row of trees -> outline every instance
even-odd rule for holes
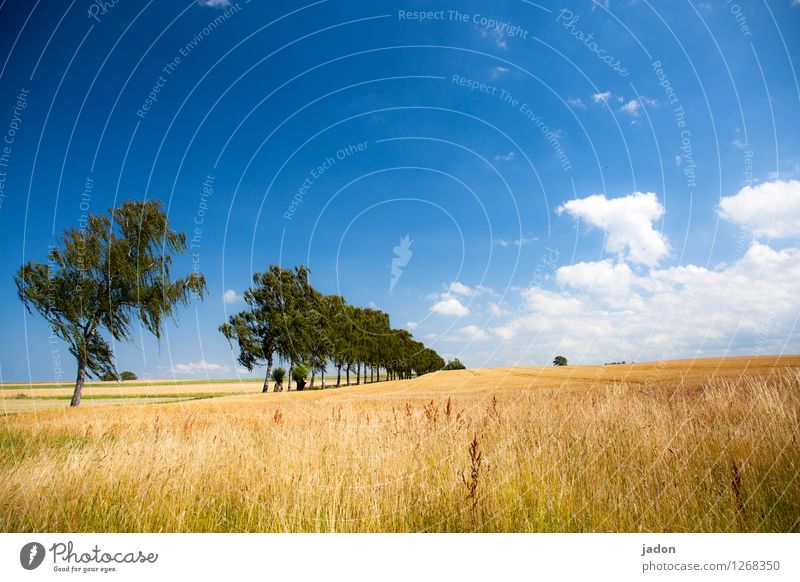
[[[187,252],[186,235],[171,229],[160,200],[127,201],[103,215],[88,215],[79,228],[67,228],[58,244],[50,248],[47,263],[32,261],[21,266],[15,277],[19,297],[30,312],[40,312],[56,336],[66,343],[78,366],[71,406],[79,405],[86,377],[118,378],[109,338],[117,342],[129,340],[136,325],[160,338],[163,320],[175,315],[176,308],[206,294],[204,275],[194,271],[182,278],[171,277],[172,258]],[[290,362],[289,378],[302,388],[310,371],[312,387],[317,373],[323,375],[330,364],[337,369],[337,386],[344,370],[348,385],[353,371],[357,382],[379,379],[382,369],[386,378],[405,378],[443,368],[444,362],[438,354],[413,339],[408,331],[391,329],[388,315],[380,311],[349,306],[340,296],[320,294],[308,282],[308,269],[300,266],[293,270],[272,266],[267,272],[255,275],[253,287],[244,294],[249,308],[233,316],[220,328],[229,340],[239,343],[239,361],[250,370],[259,363],[267,365],[266,391],[275,358]],[[276,385],[282,385],[283,374],[277,373]],[[123,381],[135,375],[123,372]]]
[[[391,327],[388,314],[378,310],[349,305],[340,295],[325,295],[313,288],[308,280],[309,270],[304,266],[288,269],[273,264],[267,271],[253,275],[253,285],[244,294],[246,309],[233,315],[219,329],[231,343],[238,346],[240,363],[249,370],[259,365],[267,367],[262,391],[267,392],[275,361],[279,360],[289,363],[289,379],[295,379],[298,390],[304,388],[306,375],[311,374],[310,386],[314,387],[318,373],[324,389],[326,370],[336,369],[336,386],[341,386],[343,378],[348,386],[353,375],[356,383],[372,381],[407,378],[441,369],[445,366],[443,359],[433,350],[416,341],[408,331]],[[275,390],[281,390],[282,382],[275,378]]]

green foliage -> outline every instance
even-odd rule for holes
[[[277,385],[282,385],[286,377],[286,369],[282,367],[276,367],[271,374],[271,378]]]
[[[567,366],[568,364],[568,360],[566,357],[558,355],[554,358],[553,363],[554,366]]]
[[[18,270],[15,280],[19,296],[28,310],[40,312],[56,336],[67,343],[70,353],[76,358],[78,371],[72,405],[78,405],[85,376],[116,375],[112,351],[104,332],[117,341],[128,340],[136,322],[159,339],[164,320],[174,315],[178,305],[187,305],[194,296],[202,297],[205,292],[205,278],[197,272],[173,281],[171,274],[172,257],[186,252],[186,235],[170,229],[160,201],[127,201],[103,215],[89,215],[81,228],[68,228],[61,237],[60,244],[50,251],[47,263],[29,262]]]
[[[337,369],[339,379],[343,368],[349,373],[355,367],[358,382],[363,369],[365,378],[385,377],[406,378],[442,369],[445,363],[436,352],[414,340],[408,331],[391,327],[388,314],[375,309],[348,305],[341,296],[320,294],[309,282],[309,270],[303,265],[290,270],[273,264],[266,272],[253,275],[253,286],[244,293],[246,309],[233,315],[219,329],[231,343],[236,342],[239,349],[238,361],[250,370],[257,365],[266,365],[269,378],[274,357],[287,362],[302,362],[313,386],[315,376],[320,373],[324,387],[324,375],[331,362]]]
[[[136,374],[130,371],[123,371],[120,376],[122,381],[124,381],[137,380],[138,378]]]
[[[467,368],[458,358],[456,358],[448,362],[446,366],[444,366],[444,370],[462,370]]]
[[[119,379],[115,373],[111,373],[108,372],[104,373],[100,376],[100,380],[104,382],[115,382],[119,381]]]
[[[292,370],[292,378],[296,384],[297,390],[303,390],[305,387],[306,381],[310,372],[310,369],[308,365],[302,362],[295,365]]]

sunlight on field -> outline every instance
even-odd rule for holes
[[[0,427],[0,527],[5,531],[798,531],[800,527],[800,356],[582,367],[482,369],[434,373],[412,380],[303,392],[251,393],[169,403],[155,399],[87,400],[77,409],[46,409],[63,401],[4,398],[6,410],[34,401],[37,412],[6,414]],[[224,390],[228,384],[192,385],[191,394]],[[124,388],[137,395],[161,393],[161,386]]]

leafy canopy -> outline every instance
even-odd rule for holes
[[[117,341],[129,339],[133,324],[138,321],[148,331],[160,338],[162,323],[174,313],[176,306],[188,304],[193,295],[202,297],[205,292],[205,278],[197,272],[173,281],[171,274],[172,255],[186,252],[186,234],[171,231],[159,200],[145,201],[126,201],[120,206],[109,210],[108,215],[89,215],[81,228],[68,228],[57,246],[51,249],[47,264],[31,261],[20,268],[15,278],[19,296],[29,311],[36,310],[43,316],[55,334],[67,343],[70,351],[77,360],[80,374],[84,370],[99,377],[105,374],[116,376],[112,350],[102,333],[106,332]]]

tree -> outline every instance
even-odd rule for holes
[[[130,371],[123,371],[120,376],[122,381],[124,381],[137,380],[138,378],[136,374]]]
[[[553,363],[554,366],[567,366],[568,364],[568,359],[563,356],[559,355],[554,358]]]
[[[286,376],[286,369],[279,366],[272,371],[271,378],[275,383],[274,391],[278,392],[283,390],[283,382]]]
[[[304,362],[299,362],[293,367],[292,377],[296,384],[296,389],[299,391],[304,390],[306,382],[309,372],[309,368]]]
[[[253,274],[253,286],[246,291],[243,296],[248,308],[229,317],[229,321],[219,327],[219,331],[231,342],[236,341],[239,348],[238,361],[250,371],[257,365],[264,363],[267,367],[262,392],[267,392],[275,353],[287,333],[284,323],[286,304],[284,293],[285,271],[278,266],[272,266],[267,272]]]
[[[466,369],[466,367],[457,357],[447,363],[444,367],[444,370],[459,370]]]
[[[171,230],[160,200],[146,201],[126,201],[120,206],[109,210],[108,215],[89,215],[81,228],[67,228],[60,240],[60,245],[50,250],[49,263],[29,262],[20,268],[15,277],[19,297],[30,313],[35,309],[44,317],[54,334],[66,342],[77,363],[77,374],[71,406],[78,406],[86,377],[116,374],[112,350],[103,332],[120,342],[129,339],[134,322],[139,321],[145,329],[160,339],[162,324],[166,318],[173,316],[178,305],[187,305],[194,295],[202,298],[206,290],[205,279],[200,273],[193,272],[184,278],[173,280],[170,273],[173,256],[186,253],[186,234]]]
[[[115,373],[107,372],[105,373],[104,373],[100,376],[100,380],[104,382],[115,382],[119,381],[119,379]]]

